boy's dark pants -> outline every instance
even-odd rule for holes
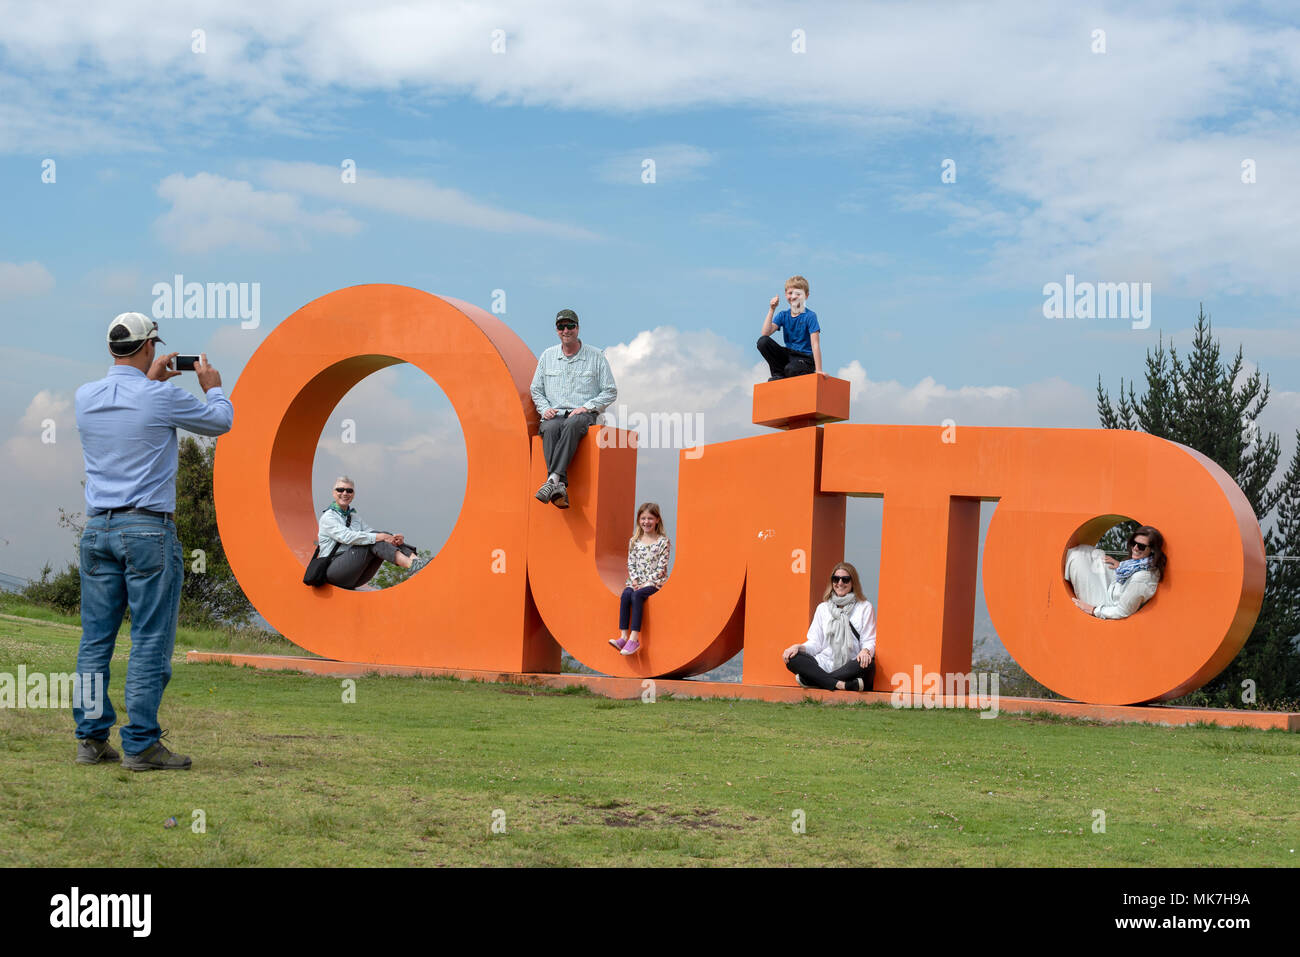
[[[778,343],[769,336],[761,336],[757,341],[757,348],[768,363],[772,378],[786,378],[809,374],[815,372],[815,361],[811,354],[792,351]]]

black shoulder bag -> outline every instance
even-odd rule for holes
[[[303,583],[310,586],[315,587],[327,584],[327,573],[331,562],[338,552],[338,542],[328,557],[320,557],[320,545],[318,543],[307,566],[303,578]],[[350,527],[352,515],[350,511],[345,520],[346,527]]]

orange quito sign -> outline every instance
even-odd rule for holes
[[[620,677],[683,677],[707,672],[745,649],[743,680],[747,684],[794,685],[780,651],[803,638],[834,563],[845,557],[845,496],[883,497],[876,684],[885,691],[892,673],[966,673],[971,663],[980,501],[997,501],[983,550],[984,588],[989,614],[1007,650],[1039,682],[1068,697],[1097,704],[1128,704],[1176,698],[1212,679],[1239,652],[1257,617],[1265,584],[1262,535],[1247,499],[1222,468],[1188,447],[1128,431],[848,425],[848,382],[812,375],[755,386],[754,421],[778,431],[680,453],[674,572],[646,607],[644,651],[625,658],[607,643],[624,578],[628,527],[635,508],[636,433],[589,434],[569,468],[571,509],[554,509],[531,495],[546,478],[530,384],[537,359],[512,329],[482,308],[399,285],[365,285],[338,290],[307,304],[271,331],[236,383],[236,426],[217,443],[215,497],[223,545],[235,575],[260,614],[295,643],[320,655],[347,661],[515,672],[557,672],[561,646],[593,669]],[[366,375],[405,361],[437,380],[457,412],[464,433],[468,473],[464,503],[451,537],[426,569],[396,587],[370,593],[300,583],[318,531],[310,477],[318,439],[337,402]],[[1164,533],[1171,571],[1139,613],[1123,620],[1098,620],[1075,609],[1061,569],[1067,547],[1090,542],[1125,515],[1155,526]]]

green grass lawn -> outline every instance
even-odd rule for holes
[[[9,866],[760,865],[1296,866],[1300,852],[1300,735],[1239,729],[1103,726],[1004,713],[990,721],[973,712],[688,700],[614,701],[586,694],[437,679],[369,677],[356,680],[356,703],[344,703],[341,680],[182,661],[188,647],[227,648],[220,636],[191,633],[178,638],[175,672],[160,715],[174,748],[195,758],[191,772],[130,773],[115,766],[76,766],[70,711],[0,709],[0,864]],[[74,620],[51,616],[47,623],[0,618],[0,673],[73,671],[79,634]],[[110,692],[119,710],[129,640],[122,636]],[[204,813],[206,832],[191,830],[196,808]],[[1097,810],[1105,813],[1105,833],[1094,833]],[[279,638],[280,647],[232,650],[297,651]]]

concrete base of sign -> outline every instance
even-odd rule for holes
[[[582,685],[595,694],[617,699],[640,699],[650,688],[650,679],[609,677],[568,673],[555,674],[511,673],[346,662],[320,658],[190,651],[186,661],[193,663],[222,663],[274,671],[290,671],[342,678],[375,674],[397,676],[439,676],[486,682],[499,682],[554,688]],[[998,696],[998,713],[1045,712],[1072,718],[1109,723],[1140,723],[1172,726],[1205,723],[1221,726],[1300,731],[1300,713],[1270,712],[1161,706],[1107,706],[1059,700]],[[828,692],[803,688],[680,679],[653,679],[654,695],[684,698],[723,698],[795,703],[811,698],[830,704],[890,703],[892,696],[889,692]],[[940,696],[930,701],[932,706],[990,711],[990,703],[972,696],[968,699],[957,696]],[[908,707],[924,708],[923,695],[910,695]]]

